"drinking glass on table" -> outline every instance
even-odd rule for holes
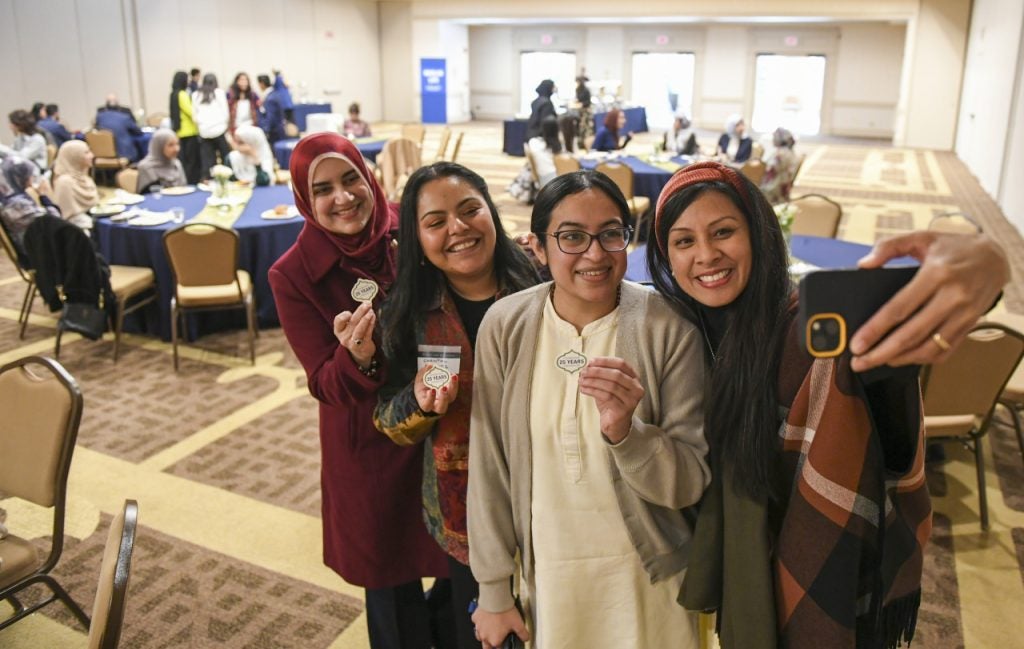
[[[183,223],[185,218],[185,211],[183,207],[172,207],[170,211],[172,215],[172,222],[178,224]]]

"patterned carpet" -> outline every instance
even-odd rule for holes
[[[244,330],[206,336],[183,348],[181,372],[173,373],[169,345],[147,337],[127,335],[118,364],[112,362],[112,340],[93,342],[65,336],[61,360],[82,385],[86,406],[69,484],[68,541],[55,575],[89,611],[108,525],[125,497],[139,500],[140,518],[122,646],[134,648],[191,647],[240,647],[368,648],[360,589],[349,586],[321,564],[317,407],[305,389],[304,375],[278,329],[260,332],[256,367],[248,365]],[[944,649],[1018,646],[1024,631],[1024,465],[1011,428],[998,424],[985,444],[992,531],[980,532],[973,461],[966,451],[949,445],[947,461],[928,467],[936,512],[933,535],[925,559],[925,592],[915,647]],[[836,142],[802,142],[797,146],[808,155],[794,194],[822,192],[843,205],[840,237],[869,244],[884,235],[927,226],[933,215],[958,209],[970,213],[1009,249],[1017,278],[1024,275],[1024,246],[1019,235],[953,154]],[[497,123],[475,123],[456,127],[466,133],[459,159],[486,177],[509,232],[527,231],[530,207],[515,202],[504,190],[524,161],[499,154],[501,129]],[[24,341],[15,322],[24,286],[6,259],[0,259],[0,363],[33,353],[52,354],[54,318],[37,303]],[[0,648],[84,646],[84,632],[58,604],[0,633]],[[47,548],[47,514],[15,499],[0,500],[0,515],[14,531],[37,538]],[[1001,309],[1024,313],[1024,287],[1018,282],[1007,288]],[[429,159],[438,146],[440,128],[430,128],[424,148]],[[645,152],[660,135],[641,134],[631,146]],[[399,125],[384,125],[380,135],[397,134]],[[712,133],[700,140],[710,148]]]

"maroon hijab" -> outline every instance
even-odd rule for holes
[[[312,227],[323,237],[332,243],[340,252],[342,265],[356,274],[374,280],[383,285],[391,285],[395,276],[395,265],[388,234],[397,228],[397,206],[388,202],[384,192],[373,174],[369,171],[361,154],[351,141],[337,133],[323,132],[303,138],[296,146],[289,161],[295,204],[306,220],[306,228]],[[357,235],[341,235],[331,232],[318,223],[313,212],[312,186],[315,169],[325,158],[335,158],[347,161],[370,187],[374,204],[372,215],[365,228]]]

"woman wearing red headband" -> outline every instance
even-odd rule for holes
[[[423,576],[447,576],[447,560],[422,523],[420,500],[423,446],[399,447],[375,430],[372,415],[384,378],[373,334],[376,317],[373,308],[394,281],[397,205],[390,204],[353,143],[336,133],[320,133],[303,139],[295,148],[290,165],[295,202],[306,222],[295,244],[271,268],[269,276],[282,326],[289,342],[306,371],[309,390],[320,403],[320,435],[323,463],[321,480],[325,563],[350,583],[364,587],[371,647],[428,649],[431,645],[430,620],[420,581]]]
[[[702,506],[680,601],[691,610],[717,610],[722,648],[832,647],[893,646],[912,638],[920,596],[922,552],[930,531],[930,504],[924,480],[917,371],[896,372],[864,389],[855,373],[880,364],[903,365],[943,360],[992,302],[1010,274],[1002,251],[988,238],[915,232],[880,244],[861,265],[878,266],[891,257],[912,253],[924,262],[915,278],[860,330],[851,343],[855,358],[813,360],[798,347],[786,247],[776,216],[758,188],[728,166],[712,162],[688,166],[672,178],[659,197],[647,263],[658,292],[695,310],[712,367],[705,419],[713,477]],[[872,345],[894,326],[896,330],[872,350]],[[901,324],[898,313],[916,313]]]

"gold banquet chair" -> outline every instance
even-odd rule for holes
[[[602,162],[596,166],[595,170],[605,174],[615,183],[626,198],[632,215],[636,219],[635,228],[639,232],[643,216],[647,213],[651,205],[650,198],[643,196],[634,196],[634,174],[632,168],[625,164],[617,162]]]
[[[83,408],[83,398],[77,382],[57,361],[44,357],[30,356],[7,364],[0,368],[0,450],[0,492],[53,510],[52,533],[49,554],[41,559],[32,540],[9,534],[0,540],[0,601],[6,600],[14,606],[14,614],[0,622],[0,630],[59,599],[85,627],[89,628],[89,619],[81,608],[50,574],[60,559],[63,547],[67,480]],[[26,608],[17,597],[18,593],[35,584],[46,585],[51,595]]]
[[[35,279],[35,271],[30,268],[21,260],[4,224],[0,221],[0,244],[17,270],[20,277],[26,284],[26,289],[19,314],[18,321],[20,326],[19,339],[24,338],[33,302],[38,291]]]
[[[130,168],[125,168],[115,174],[115,183],[118,187],[126,192],[133,193],[138,193],[138,170]]]
[[[174,295],[171,299],[171,323],[173,358],[175,372],[179,367],[178,349],[179,323],[185,325],[186,311],[236,309],[244,309],[246,313],[251,363],[255,365],[255,340],[257,329],[252,281],[247,271],[238,269],[239,239],[237,231],[209,224],[187,224],[167,231],[163,237],[165,251],[175,279]]]
[[[441,134],[438,149],[434,161],[437,162],[445,160],[445,157],[451,136],[451,128],[445,127]]]
[[[922,391],[924,402],[924,424],[927,437],[931,440],[943,442],[959,442],[974,453],[978,485],[980,521],[983,530],[989,529],[989,524],[982,441],[988,430],[996,404],[1009,380],[1024,354],[1024,335],[1006,326],[989,322],[981,322],[972,329],[968,336],[946,361],[925,367],[922,376]]]
[[[581,165],[577,159],[571,155],[566,153],[561,153],[554,156],[554,162],[556,173],[559,176],[581,170]]]
[[[766,167],[759,157],[756,158],[752,156],[740,167],[739,171],[751,181],[751,182],[759,187],[766,171]]]
[[[115,136],[112,131],[94,129],[85,134],[86,143],[94,156],[93,171],[100,170],[114,169],[119,170],[129,166],[130,162],[127,158],[118,156],[116,146]]]
[[[842,215],[842,209],[839,204],[820,194],[807,194],[790,200],[789,205],[796,208],[790,230],[792,234],[833,238],[837,235]]]
[[[401,130],[401,137],[414,141],[421,150],[425,139],[426,129],[424,125],[419,123],[407,123],[402,125]]]
[[[1024,414],[1024,364],[1020,364],[1016,369],[1004,388],[999,399],[999,404],[1005,408],[1011,416],[1021,454],[1024,462],[1024,430],[1022,430],[1022,414]],[[1020,332],[1024,332],[1024,316],[1018,314],[1004,313],[986,315],[986,320],[1001,324]]]
[[[457,135],[454,143],[452,153],[450,159],[451,162],[457,162],[458,155],[461,149],[461,147],[465,133],[460,131]]]
[[[123,623],[130,569],[137,528],[138,510],[137,502],[133,500],[126,500],[122,509],[111,523],[104,552],[96,595],[93,606],[91,623],[89,627],[88,646],[92,649],[116,649],[119,643]]]

